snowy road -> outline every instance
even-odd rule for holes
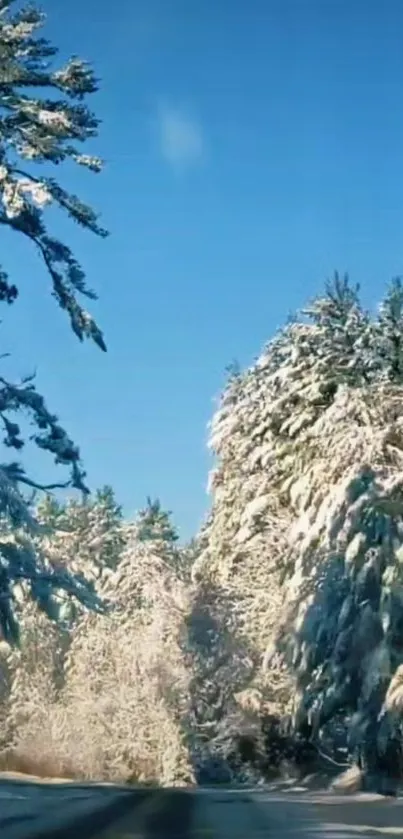
[[[403,800],[396,801],[359,796],[344,798],[321,794],[246,790],[127,790],[116,787],[67,784],[34,783],[18,781],[0,781],[0,836],[5,839],[66,839],[75,836],[85,839],[201,839],[260,839],[267,837],[290,839],[368,839],[372,837],[403,837]]]

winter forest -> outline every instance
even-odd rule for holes
[[[80,452],[31,378],[14,383],[0,376],[0,410],[4,444],[0,473],[0,768],[64,777],[163,785],[265,782],[277,777],[313,775],[331,778],[354,768],[364,788],[394,792],[401,778],[403,686],[403,285],[399,278],[390,282],[376,314],[363,309],[356,285],[337,273],[324,287],[323,294],[287,321],[246,371],[231,369],[208,432],[216,466],[209,477],[210,510],[202,528],[189,544],[181,544],[170,513],[151,497],[133,521],[126,521],[111,486],[88,491]],[[0,0],[0,162],[1,224],[32,244],[52,285],[52,295],[79,341],[88,339],[107,350],[101,330],[82,304],[96,297],[68,245],[52,236],[48,208],[55,206],[99,238],[106,236],[93,209],[62,187],[56,177],[66,162],[101,173],[102,161],[82,151],[83,143],[97,135],[98,121],[85,102],[99,85],[90,67],[77,57],[58,67],[56,49],[42,37],[43,15],[32,7],[21,10],[10,0]],[[42,485],[24,470],[24,449],[36,445],[59,465],[60,484]],[[4,319],[9,305],[18,306],[18,290],[1,257],[0,290]]]

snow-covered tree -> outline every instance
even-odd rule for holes
[[[102,596],[113,606],[108,617],[85,613],[75,632],[66,662],[66,684],[63,696],[68,729],[78,748],[77,760],[83,775],[118,780],[152,781],[169,785],[190,782],[193,777],[188,741],[187,722],[189,715],[189,674],[183,642],[184,621],[189,609],[187,586],[180,578],[171,562],[170,545],[159,536],[144,539],[143,520],[141,516],[130,528],[127,542],[116,570],[102,581]]]
[[[227,592],[207,580],[189,591],[190,607],[184,621],[186,632],[184,638],[190,682],[189,740],[196,777],[200,784],[208,783],[231,782],[235,777],[246,780],[245,766],[240,766],[238,748],[240,737],[247,735],[258,739],[257,716],[247,706],[250,696],[247,690],[253,673],[253,650],[249,649],[244,636],[239,633],[238,619],[239,613],[235,597],[231,599]]]
[[[178,534],[176,529],[172,524],[170,511],[165,511],[162,507],[159,499],[153,500],[148,496],[146,507],[140,511],[137,518],[138,538],[142,541],[149,540],[175,544],[178,540]]]
[[[152,500],[149,496],[145,507],[139,511],[136,520],[136,528],[137,538],[142,542],[151,542],[158,553],[162,552],[164,559],[184,579],[189,577],[190,567],[193,557],[191,550],[179,544],[179,535],[177,529],[172,521],[172,513],[162,507],[159,499]]]
[[[52,69],[52,61],[58,50],[36,32],[44,22],[44,15],[32,6],[14,9],[13,0],[0,0],[0,223],[4,229],[16,234],[16,244],[23,239],[32,244],[39,255],[52,282],[52,293],[60,307],[67,312],[73,330],[80,340],[89,337],[102,349],[106,350],[101,331],[80,302],[81,295],[94,300],[95,295],[86,285],[84,273],[68,246],[50,235],[45,220],[45,209],[52,205],[61,209],[80,225],[101,236],[106,235],[93,210],[64,188],[50,175],[51,166],[70,161],[99,172],[101,160],[81,152],[80,145],[97,134],[98,121],[84,103],[85,97],[97,89],[97,82],[91,69],[79,59],[73,58],[64,66]],[[26,487],[52,490],[53,486],[41,487],[27,475],[20,463],[12,462],[0,465],[0,513],[4,526],[0,540],[0,624],[5,639],[17,639],[18,629],[12,607],[12,584],[20,579],[28,582],[33,596],[42,608],[51,612],[52,592],[57,588],[64,588],[88,604],[96,605],[96,600],[82,580],[76,579],[66,571],[55,571],[32,545],[32,536],[38,532],[38,524],[28,507],[24,493]],[[65,483],[85,492],[84,476],[78,450],[47,406],[30,378],[16,384],[0,376],[0,415],[4,430],[3,444],[20,452],[24,445],[24,437],[15,415],[24,414],[34,428],[30,439],[42,449],[51,453],[57,463],[70,467],[70,480]],[[18,297],[18,287],[10,281],[5,266],[0,267],[0,301],[11,305]],[[33,164],[40,164],[37,175]]]
[[[97,490],[93,496],[84,496],[81,500],[69,499],[64,505],[51,496],[45,497],[37,507],[37,517],[43,528],[39,541],[40,546],[54,568],[63,568],[94,582],[95,588],[99,589],[101,575],[109,573],[117,567],[126,539],[126,530],[121,507],[117,504],[112,487],[105,486],[102,490]]]
[[[379,316],[376,323],[378,364],[381,376],[387,381],[400,385],[403,381],[403,286],[401,278],[395,278],[390,285],[386,295],[380,307]]]
[[[55,714],[65,682],[66,659],[75,636],[75,629],[86,610],[65,591],[56,592],[53,599],[55,622],[51,625],[32,600],[26,587],[15,585],[13,589],[15,600],[14,608],[20,629],[21,643],[19,649],[0,650],[2,656],[3,688],[0,700],[4,718],[2,735],[7,747],[21,748],[21,742],[32,751],[35,724],[40,731],[42,724],[38,721],[49,712],[50,707]],[[106,579],[117,567],[128,537],[128,529],[123,520],[122,512],[110,487],[106,487],[87,498],[60,503],[50,495],[41,500],[36,514],[43,529],[36,538],[37,545],[53,569],[70,571],[77,578],[84,578],[92,583],[99,597]],[[53,755],[47,755],[51,763]]]
[[[350,755],[360,759],[369,786],[380,785],[375,773],[389,774],[396,757],[400,702],[398,673],[401,665],[401,530],[401,416],[403,395],[400,376],[401,282],[394,281],[375,319],[361,309],[357,290],[337,275],[322,295],[276,335],[250,370],[232,377],[211,427],[211,443],[219,461],[211,479],[214,499],[203,550],[194,567],[194,579],[218,581],[229,595],[236,591],[237,624],[263,664],[263,675],[257,667],[254,681],[263,704],[277,699],[278,713],[294,706],[294,725],[318,741],[325,728],[341,721],[349,735]]]

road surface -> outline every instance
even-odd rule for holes
[[[94,839],[221,839],[300,839],[368,839],[372,837],[403,837],[403,799],[391,800],[373,796],[357,795],[353,797],[308,793],[291,787],[287,791],[244,789],[222,790],[218,789],[132,790],[110,786],[93,785],[36,783],[19,780],[0,781],[0,839]]]

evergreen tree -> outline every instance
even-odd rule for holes
[[[153,500],[148,496],[146,505],[138,514],[135,524],[135,531],[140,542],[149,543],[150,550],[158,556],[164,557],[164,562],[168,562],[175,571],[183,577],[188,577],[190,560],[188,553],[184,547],[179,544],[179,534],[172,521],[172,512],[163,509],[159,499]]]
[[[159,499],[152,500],[150,497],[147,497],[146,507],[140,511],[137,521],[138,533],[138,537],[141,541],[145,541],[149,540],[156,541],[162,540],[164,542],[173,544],[177,542],[179,537],[177,532],[171,521],[171,512],[163,510]]]
[[[395,278],[390,285],[380,308],[378,319],[376,325],[376,333],[379,371],[385,380],[400,385],[403,381],[403,286],[401,278]]]
[[[359,297],[359,286],[352,287],[347,274],[343,278],[336,272],[332,281],[325,283],[325,294],[316,298],[302,313],[308,316],[316,333],[316,338],[320,355],[317,368],[322,377],[332,371],[335,385],[340,382],[354,386],[359,386],[370,381],[373,367],[372,351],[373,335],[372,325],[369,315],[363,311]]]
[[[324,734],[334,740],[341,721],[348,736],[350,755],[361,763],[367,787],[382,789],[393,787],[391,766],[398,766],[397,739],[401,701],[401,671],[402,579],[400,558],[402,542],[401,511],[401,481],[402,467],[400,349],[402,291],[399,280],[393,283],[376,319],[362,310],[356,289],[337,275],[320,296],[274,337],[252,368],[230,383],[211,425],[211,444],[219,460],[211,481],[214,498],[203,549],[192,570],[197,585],[220,584],[233,601],[240,633],[264,665],[263,674],[257,665],[254,682],[265,703],[275,698],[280,714],[288,711],[293,700],[295,730],[310,734],[318,746]]]
[[[123,521],[122,509],[117,503],[112,488],[107,486],[90,497],[84,496],[81,501],[72,498],[64,504],[58,502],[51,496],[46,496],[37,508],[37,517],[43,529],[37,539],[37,544],[53,569],[63,569],[92,584],[96,592],[100,593],[104,577],[117,568],[127,539],[127,529]],[[60,593],[58,598],[60,619],[72,621],[82,611],[71,597]]]
[[[52,496],[48,496],[38,505],[37,512],[38,519],[47,530],[47,536],[42,538],[43,545],[56,564],[62,564],[71,570],[77,571],[95,579],[106,569],[116,569],[125,541],[122,508],[117,504],[112,487],[106,486],[91,497],[85,496],[80,500],[71,499],[64,504],[58,503]]]
[[[106,349],[101,331],[80,302],[80,295],[94,300],[95,294],[86,285],[84,272],[67,245],[50,235],[45,220],[44,208],[53,205],[63,210],[77,223],[100,236],[106,235],[93,210],[70,193],[48,174],[51,167],[69,160],[94,171],[100,171],[101,160],[81,152],[80,145],[97,134],[98,121],[84,103],[85,97],[97,90],[97,82],[91,69],[79,59],[73,58],[63,67],[52,69],[52,60],[57,52],[56,48],[36,33],[44,22],[44,16],[32,6],[13,11],[13,0],[0,0],[0,224],[35,247],[52,282],[52,293],[58,304],[68,315],[72,329],[80,340],[91,338],[102,350]],[[51,490],[54,486],[41,486],[27,475],[19,462],[2,463],[0,470],[0,510],[2,519],[8,522],[0,541],[0,623],[4,638],[17,639],[18,629],[12,606],[12,583],[22,579],[29,583],[32,594],[44,610],[51,611],[52,592],[57,588],[64,588],[88,604],[96,605],[97,601],[84,582],[65,571],[55,572],[33,548],[31,536],[37,532],[37,525],[22,491],[26,487]],[[52,454],[56,462],[70,467],[70,480],[64,483],[87,493],[78,449],[60,425],[56,416],[48,410],[31,378],[14,385],[0,376],[0,414],[4,429],[3,444],[19,452],[25,445],[15,413],[26,414],[35,430],[30,438],[36,445]],[[18,296],[18,289],[1,266],[0,271],[0,301],[13,304]],[[41,164],[40,174],[36,175],[32,164]]]
[[[176,571],[172,558],[171,541],[162,539],[158,530],[141,539],[141,515],[139,522],[127,527],[127,540],[117,569],[100,580],[101,595],[113,606],[108,617],[85,612],[74,633],[73,641],[66,660],[66,700],[73,711],[73,724],[81,733],[83,743],[95,743],[104,763],[104,776],[113,780],[147,780],[172,785],[191,781],[192,773],[187,738],[187,723],[190,703],[189,690],[190,675],[182,642],[184,620],[189,608],[188,588]],[[84,748],[83,761],[87,759]]]

